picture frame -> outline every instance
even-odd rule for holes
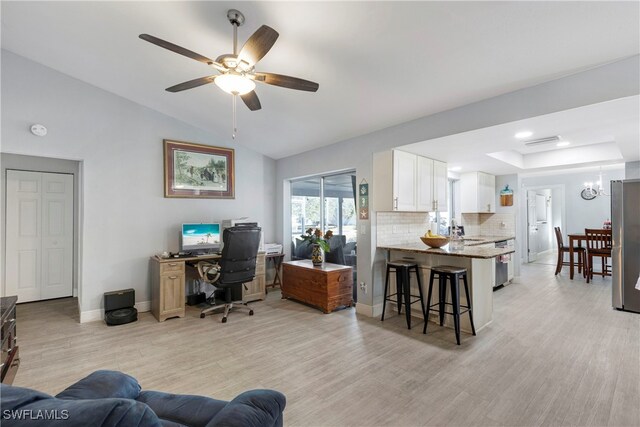
[[[234,160],[235,156],[234,149],[164,139],[164,198],[194,198],[235,199],[235,167]]]

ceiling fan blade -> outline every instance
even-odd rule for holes
[[[240,96],[243,101],[248,108],[252,111],[260,110],[261,109],[261,105],[258,97],[255,91],[252,91]]]
[[[213,76],[208,76],[199,78],[178,84],[173,86],[166,89],[166,91],[172,92],[174,93],[204,85],[213,82],[216,76],[212,75]]]
[[[177,45],[148,34],[140,34],[139,38],[161,47],[182,55],[206,64],[211,66],[222,71],[226,71],[226,69],[223,65],[216,62],[212,60],[197,53]]]
[[[262,59],[275,43],[279,35],[279,33],[269,26],[263,25],[257,30],[256,30],[246,42],[242,48],[238,56],[238,62],[243,61],[253,67],[260,59]]]
[[[261,81],[267,84],[298,90],[313,92],[317,91],[319,87],[319,84],[314,82],[294,77],[271,73],[265,73],[257,72],[255,75],[257,81]]]

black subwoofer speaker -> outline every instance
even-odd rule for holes
[[[109,292],[104,294],[105,321],[109,326],[125,324],[137,321],[137,309],[134,307],[135,303],[135,289],[126,289],[122,290]]]

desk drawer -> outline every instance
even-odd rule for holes
[[[164,262],[160,264],[160,273],[161,275],[173,273],[184,273],[185,269],[185,265],[184,261],[177,261],[173,262]]]

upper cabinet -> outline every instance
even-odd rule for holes
[[[495,176],[481,172],[474,172],[470,173],[463,173],[461,176],[461,213],[495,213],[495,202],[496,198],[495,193]]]
[[[377,211],[430,211],[447,210],[447,190],[448,184],[446,163],[398,150],[391,150],[374,154],[373,208]]]

